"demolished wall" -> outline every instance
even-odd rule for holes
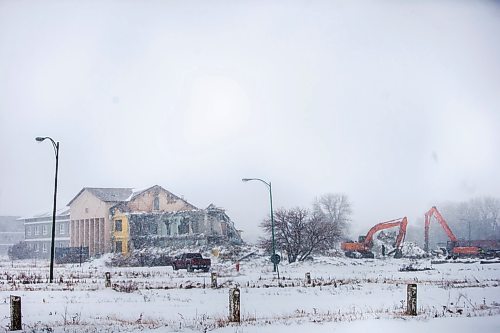
[[[185,211],[171,212],[155,212],[149,213],[137,212],[128,214],[129,226],[129,245],[131,249],[140,249],[148,247],[178,247],[196,245],[219,244],[242,244],[243,242],[237,230],[235,229],[234,224],[224,210],[211,205],[205,209],[198,209]]]

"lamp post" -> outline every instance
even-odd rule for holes
[[[280,256],[276,254],[275,243],[274,221],[274,218],[272,202],[272,189],[271,182],[267,182],[261,179],[257,178],[243,178],[242,181],[244,182],[253,181],[253,180],[262,182],[263,183],[267,186],[269,190],[270,206],[271,221],[272,243],[272,252],[271,261],[273,264],[273,271],[278,273],[278,280],[279,278],[279,272],[278,265],[280,261]]]
[[[36,137],[35,140],[39,142],[49,139],[53,146],[55,154],[56,161],[55,172],[55,184],[54,188],[53,211],[52,227],[51,236],[51,242],[50,265],[50,283],[54,282],[53,281],[54,257],[55,247],[55,231],[56,227],[55,223],[56,217],[56,209],[57,187],[58,168],[59,146],[59,142],[55,142],[52,138],[48,137]]]

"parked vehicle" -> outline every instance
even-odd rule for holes
[[[211,264],[211,259],[206,259],[202,257],[201,253],[185,253],[175,257],[172,263],[173,270],[185,269],[189,272],[193,272],[195,269],[199,269],[208,272],[210,268]]]

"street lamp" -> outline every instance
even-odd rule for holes
[[[263,183],[267,186],[269,190],[270,206],[271,221],[272,243],[272,251],[271,262],[272,262],[274,266],[273,271],[278,273],[278,280],[279,278],[279,272],[278,265],[280,261],[280,256],[276,254],[275,247],[275,241],[274,222],[274,218],[272,202],[272,189],[271,182],[267,182],[261,179],[257,178],[243,178],[242,181],[244,182],[253,181],[253,180],[262,182]]]
[[[36,137],[35,140],[39,142],[49,139],[53,146],[55,154],[56,161],[55,172],[55,185],[54,189],[53,212],[52,227],[51,238],[51,242],[50,265],[50,283],[54,282],[53,281],[54,257],[55,247],[55,231],[56,227],[55,223],[56,217],[56,209],[57,187],[58,168],[59,146],[59,142],[55,142],[52,138],[48,137]]]

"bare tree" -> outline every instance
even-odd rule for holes
[[[493,237],[499,240],[500,236],[500,231],[498,225],[500,222],[500,200],[496,198],[490,197],[484,197],[481,201],[479,208],[481,215],[481,219],[483,222],[483,226],[484,230],[489,237]]]
[[[274,211],[275,237],[276,248],[285,252],[289,262],[302,261],[308,258],[311,254],[322,252],[331,248],[338,237],[337,230],[333,224],[326,220],[324,215],[315,212],[311,213],[308,210],[300,208],[286,209],[282,208]],[[271,249],[272,241],[270,237],[272,230],[271,220],[267,219],[261,224],[268,236],[261,241],[261,245],[267,249]]]
[[[466,213],[461,220],[471,227],[472,238],[481,239],[494,239],[499,237],[498,226],[500,211],[500,202],[498,199],[491,197],[484,197],[480,198],[475,198],[464,204]]]
[[[323,216],[325,221],[331,223],[334,227],[338,236],[337,241],[348,233],[349,229],[349,224],[351,220],[352,209],[351,204],[347,196],[347,195],[339,193],[327,193],[316,199],[313,205],[313,210],[315,214]]]
[[[303,260],[313,253],[323,253],[333,248],[340,237],[339,231],[337,227],[329,221],[325,219],[324,215],[313,212],[308,220],[306,227],[304,240],[305,246],[305,250],[303,256],[298,260]]]

